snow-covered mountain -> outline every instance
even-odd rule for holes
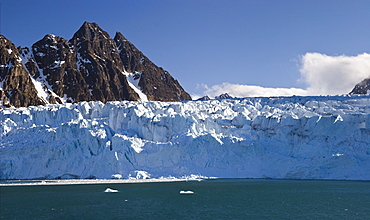
[[[97,102],[82,102],[73,104],[51,105],[23,108],[9,108],[0,110],[0,169],[0,179],[69,178],[106,178],[151,175],[151,177],[172,176],[178,177],[192,174],[216,177],[247,178],[347,179],[370,180],[370,96],[339,96],[332,97],[252,98],[178,102]]]
[[[168,101],[191,100],[190,96],[170,74],[162,68],[157,66],[150,60],[118,31],[113,39],[95,23],[85,22],[69,41],[61,37],[49,34],[37,42],[33,44],[31,48],[18,48],[10,41],[0,34],[0,106],[8,106],[23,107],[42,104],[71,103],[82,101],[100,101],[105,102],[110,101],[135,100],[148,101],[146,100]]]

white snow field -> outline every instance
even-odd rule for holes
[[[110,178],[141,178],[180,177],[193,175],[224,178],[261,178],[370,180],[370,96],[328,96],[326,97],[299,97],[253,98],[176,102],[111,102],[104,104],[100,102],[83,102],[75,104],[51,105],[23,108],[0,109],[0,179],[31,179]]]

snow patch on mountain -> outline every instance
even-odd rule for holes
[[[35,78],[31,75],[26,66],[26,63],[31,61],[29,60],[35,60],[34,56],[33,51],[28,49],[29,48],[23,48],[20,54],[20,57],[22,65],[26,71],[29,75],[37,91],[37,95],[46,103],[49,103],[50,97],[51,96],[60,98],[61,101],[62,99],[53,91],[52,87],[48,82],[43,72],[43,69],[39,68],[37,62],[34,63],[36,67],[39,74],[39,77]],[[65,61],[55,61],[55,66],[51,68],[56,68],[65,63]]]
[[[148,100],[147,96],[143,93],[139,85],[138,86],[141,76],[142,73],[129,73],[123,72],[123,73],[126,77],[128,83],[131,88],[138,94],[141,101],[148,101]]]
[[[82,57],[80,53],[78,51],[77,53],[77,63],[76,61],[77,68],[80,72],[81,71],[81,67],[85,67],[83,66],[87,63],[90,63],[91,65],[91,61],[89,59],[83,58]]]
[[[48,94],[44,91],[43,86],[41,82],[37,81],[33,78],[31,76],[31,79],[37,91],[37,93],[38,97],[39,97],[44,101],[47,103],[48,103]]]
[[[230,178],[348,179],[357,180],[370,180],[370,106],[370,98],[366,96],[338,96],[334,97],[300,97],[225,99],[200,101],[176,102],[111,102],[104,104],[100,102],[84,102],[73,104],[51,105],[23,108],[10,108],[0,110],[0,168],[0,179],[71,178],[110,178],[119,176],[121,178],[141,178],[178,177],[194,175]]]

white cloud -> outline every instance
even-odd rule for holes
[[[301,81],[308,85],[307,90],[310,94],[330,95],[345,94],[349,93],[357,83],[370,76],[370,54],[365,53],[355,56],[330,56],[318,53],[307,53],[301,57],[302,64],[300,69],[301,75]]]
[[[300,96],[315,95],[335,95],[348,94],[354,87],[357,83],[370,76],[370,54],[365,53],[355,56],[330,56],[318,53],[307,53],[301,57],[301,66],[299,70],[301,75],[299,80],[307,85],[307,89],[293,88],[269,88],[258,86],[244,85],[228,83],[223,83],[219,85],[215,85],[210,87],[204,84],[197,86],[201,88],[203,95],[193,95],[193,99],[196,99],[206,94],[212,98],[223,93],[227,93],[235,97],[257,97],[280,96],[291,96],[296,95]]]
[[[227,93],[234,97],[258,97],[281,96],[291,96],[296,95],[303,96],[308,95],[307,91],[302,89],[296,88],[269,88],[258,86],[242,85],[238,84],[224,83],[220,85],[216,85],[209,87],[206,85],[201,85],[204,89],[203,95],[209,95],[211,99],[223,93]],[[200,96],[193,95],[194,100],[195,99]]]

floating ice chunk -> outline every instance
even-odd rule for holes
[[[118,190],[109,188],[106,188],[104,192],[107,193],[115,193],[120,192]]]
[[[334,122],[335,123],[339,121],[343,121],[343,118],[339,115],[338,115]]]
[[[184,191],[182,190],[181,189],[180,194],[194,194],[194,192],[189,190],[188,191]]]
[[[114,174],[110,177],[117,179],[122,179],[122,175],[120,174]]]

